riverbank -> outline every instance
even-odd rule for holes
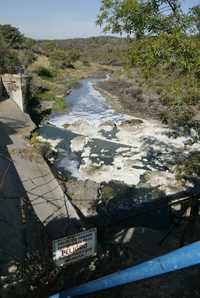
[[[112,105],[117,111],[125,113],[132,116],[141,118],[146,119],[156,119],[156,120],[160,119],[159,115],[162,110],[163,106],[157,102],[158,96],[154,95],[146,95],[143,89],[132,83],[124,80],[118,81],[119,80],[110,79],[109,81],[99,82],[97,85],[97,89],[104,94]]]
[[[159,71],[150,77],[146,78],[142,70],[136,67],[134,68],[127,67],[127,68],[117,68],[113,70],[110,80],[99,82],[96,87],[101,92],[106,95],[112,106],[117,110],[132,116],[150,120],[154,119],[162,122],[175,129],[185,128],[186,132],[188,127],[193,127],[195,130],[199,123],[199,104],[198,100],[199,96],[198,87],[195,85],[196,81],[192,83],[191,78],[183,75],[179,79],[176,74],[169,74],[167,70]],[[180,98],[184,101],[180,105]],[[187,85],[188,87],[188,95],[187,92]]]
[[[96,84],[96,88],[104,95],[105,95],[109,102],[113,107],[116,111],[130,115],[134,117],[151,120],[160,120],[160,115],[164,108],[159,96],[153,89],[149,88],[145,85],[145,81],[137,75],[136,69],[132,75],[132,79],[128,74],[128,71],[124,70],[121,68],[112,69],[114,70],[109,80],[101,81]]]
[[[29,101],[29,112],[34,122],[38,125],[44,120],[42,119],[47,119],[48,115],[53,112],[64,112],[68,110],[67,104],[64,101],[65,96],[69,95],[72,89],[78,87],[80,80],[93,76],[100,77],[104,76],[106,72],[110,68],[105,68],[105,66],[98,65],[94,63],[86,64],[80,61],[73,64],[71,64],[63,69],[54,67],[53,69],[48,57],[44,56],[39,56],[37,60],[33,64],[28,67],[28,72],[31,77],[31,89],[30,91],[31,95]]]

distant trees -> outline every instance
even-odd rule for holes
[[[68,67],[78,60],[79,60],[80,56],[80,55],[77,51],[73,50],[69,50],[57,49],[58,50],[54,50],[50,56],[50,60],[54,66],[55,66],[58,68],[64,69]]]
[[[79,60],[80,56],[79,52],[76,50],[68,50],[60,48],[55,48],[55,44],[54,46],[54,50],[53,50],[49,53],[49,57],[51,62],[53,66],[57,68],[61,68],[63,69],[67,67],[72,64],[78,60]]]
[[[58,69],[60,69],[58,68],[64,69],[69,66],[75,62],[80,59],[80,54],[79,50],[71,47],[68,47],[66,48],[62,46],[62,42],[61,44],[57,41],[41,41],[40,44],[41,49],[44,51],[45,55],[47,55],[48,56],[52,66]]]

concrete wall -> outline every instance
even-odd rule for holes
[[[16,103],[23,112],[27,111],[26,110],[26,100],[28,89],[29,84],[29,80],[28,76],[21,74],[5,74],[3,75],[2,76],[2,81],[5,88],[9,96],[12,100],[16,102]]]

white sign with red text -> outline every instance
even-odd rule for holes
[[[97,232],[96,229],[90,229],[77,234],[66,237],[59,239],[53,241],[53,259],[59,267],[60,266],[61,266],[76,262],[81,260],[95,255],[96,253]]]

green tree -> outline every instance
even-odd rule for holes
[[[102,4],[101,6],[99,15],[97,19],[97,25],[104,26],[104,32],[120,33],[120,34],[124,33],[131,37],[133,35],[137,38],[142,38],[146,34],[156,34],[164,31],[169,32],[178,27],[183,27],[184,21],[179,0],[151,0],[147,1],[137,0],[102,0]]]
[[[6,43],[8,48],[20,48],[23,44],[24,40],[24,36],[22,35],[18,29],[8,24],[6,25],[0,25],[0,32],[4,39],[5,43]]]
[[[142,5],[141,5],[140,1],[136,0],[127,0],[123,1],[117,0],[103,0],[100,10],[100,13],[97,20],[97,25],[101,26],[105,24],[104,28],[104,32],[121,33],[119,34],[125,33],[129,36],[135,34],[138,38],[144,35],[145,27],[145,17],[143,13]]]
[[[2,35],[0,33],[0,73],[4,73],[3,72],[5,68],[6,48],[6,44],[4,40]]]
[[[197,32],[199,36],[200,34],[200,5],[196,6],[191,9],[191,15],[193,24],[195,31],[196,32]]]
[[[12,73],[16,71],[16,67],[19,67],[20,65],[20,64],[17,53],[13,50],[10,50],[10,48],[8,48],[8,45],[5,40],[3,35],[0,32],[0,73],[10,72]]]

